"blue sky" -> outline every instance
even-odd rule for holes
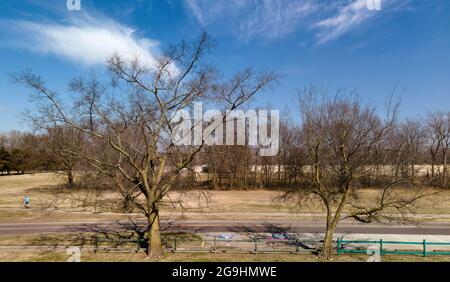
[[[204,30],[210,32],[218,43],[213,59],[225,75],[249,66],[259,70],[274,70],[282,75],[281,83],[258,98],[255,106],[268,106],[281,110],[289,110],[295,117],[297,90],[312,83],[333,90],[342,88],[356,89],[364,99],[380,107],[397,82],[402,97],[402,117],[416,118],[434,110],[448,110],[450,106],[450,0],[381,0],[381,10],[367,10],[366,0],[181,0],[81,0],[81,11],[67,11],[66,0],[1,0],[0,5],[0,131],[15,129],[26,130],[26,125],[20,122],[20,113],[33,105],[28,100],[28,91],[11,83],[7,73],[30,68],[44,77],[51,88],[65,94],[69,79],[92,69],[101,71],[104,59],[116,51],[125,57],[137,54],[151,65],[153,56],[168,45],[184,39],[191,40]]]

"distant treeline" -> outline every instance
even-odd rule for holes
[[[382,180],[383,176],[405,179],[412,181],[420,181],[427,185],[439,187],[448,187],[448,157],[450,149],[450,112],[434,112],[421,119],[398,121],[393,124],[389,135],[377,144],[378,148],[367,148],[368,159],[362,159],[363,165],[370,166],[372,169],[365,169],[363,174],[358,177],[361,185],[376,187],[378,182]],[[306,135],[320,135],[319,128],[314,128],[317,132],[306,132],[305,124],[300,125],[286,118],[280,123],[280,151],[278,155],[273,157],[262,157],[258,155],[258,148],[247,146],[212,146],[196,157],[196,165],[203,166],[202,171],[207,173],[207,181],[212,187],[231,188],[253,187],[258,188],[287,188],[291,186],[297,186],[303,182],[304,175],[312,171],[311,148]],[[329,151],[338,150],[324,136],[322,156],[325,162],[333,163],[333,159],[328,160],[323,155]],[[383,151],[382,158],[378,154]],[[198,178],[205,180],[204,176]],[[373,126],[377,126],[375,121]],[[356,141],[359,136],[355,136]],[[196,172],[200,170],[198,166]]]
[[[196,156],[190,168],[178,187],[188,187],[201,186],[205,188],[226,189],[270,188],[286,188],[300,184],[310,162],[308,158],[308,149],[303,142],[304,134],[301,126],[286,118],[280,123],[280,153],[273,157],[260,157],[256,146],[213,146],[206,148]],[[382,175],[387,175],[405,179],[425,181],[429,185],[440,187],[448,187],[448,157],[450,142],[450,112],[435,112],[420,120],[407,120],[396,123],[394,131],[384,145],[384,149],[389,151],[380,162],[380,167],[372,170],[365,170],[366,175],[359,178],[364,186],[377,186],[377,182]],[[72,170],[77,169],[85,169],[89,167],[88,155],[99,149],[98,145],[84,140],[82,134],[68,128],[58,127],[39,134],[23,133],[16,131],[0,134],[0,174],[21,173],[33,171],[49,171],[62,170],[67,172],[70,184],[73,183]]]
[[[24,133],[16,131],[9,132],[0,134],[0,175],[15,173],[18,174],[23,174],[27,172],[44,171],[53,171],[62,169],[61,163],[55,155],[55,153],[49,145],[49,136],[44,134],[38,134]]]

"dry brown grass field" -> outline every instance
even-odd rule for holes
[[[3,176],[0,177],[0,222],[27,221],[69,221],[115,219],[127,218],[131,215],[124,213],[120,208],[120,195],[112,191],[93,192],[92,190],[81,189],[69,190],[61,186],[65,180],[63,175],[52,173],[38,173],[34,174]],[[179,208],[166,207],[163,216],[176,216],[183,215],[190,218],[202,218],[215,219],[228,218],[251,219],[266,218],[268,213],[273,218],[290,216],[294,217],[301,213],[322,213],[323,209],[319,201],[313,199],[299,207],[295,207],[291,204],[285,203],[279,200],[283,192],[264,190],[249,190],[245,191],[209,191],[205,194],[197,192],[189,192],[183,193],[186,211]],[[445,218],[450,212],[450,191],[429,188],[429,193],[439,192],[440,193],[421,199],[417,204],[416,214],[432,214],[435,219]],[[359,193],[361,202],[370,203],[378,193],[375,189],[362,189]],[[22,207],[22,200],[25,195],[30,196],[32,208],[27,210]],[[180,198],[180,192],[173,192],[168,195],[171,200]],[[404,189],[399,193],[415,193],[411,190]]]

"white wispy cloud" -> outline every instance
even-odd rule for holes
[[[315,0],[219,0],[215,1],[201,0],[186,0],[187,8],[197,20],[201,24],[205,26],[218,23],[232,29],[235,34],[242,39],[247,40],[253,38],[265,38],[274,39],[294,31],[303,20],[318,10],[319,6]]]
[[[275,39],[281,36],[295,31],[301,23],[305,21],[306,18],[318,10],[319,5],[309,0],[301,1],[277,1],[265,0],[262,5],[257,7],[253,16],[249,17],[246,21],[241,22],[240,27],[241,31],[245,32],[248,37],[260,36]]]
[[[150,67],[155,67],[157,64],[155,57],[158,51],[158,42],[147,38],[138,37],[135,30],[111,20],[107,19],[96,20],[88,16],[76,19],[66,23],[44,23],[25,21],[17,21],[10,23],[13,27],[9,44],[35,52],[50,54],[82,64],[87,65],[103,64],[108,57],[116,53],[128,60],[137,56],[139,59]]]
[[[353,28],[359,25],[376,14],[372,11],[367,10],[367,0],[356,0],[341,6],[337,8],[337,13],[325,19],[319,21],[314,24],[314,27],[318,28],[319,31],[317,35],[318,43],[321,44],[331,40],[339,37],[344,34],[348,32]]]
[[[367,0],[332,0],[328,1],[314,0],[218,0],[214,1],[204,0],[185,0],[187,8],[200,24],[206,27],[213,25],[232,30],[240,39],[246,40],[256,38],[275,39],[287,34],[299,31],[311,32],[317,44],[321,44],[336,39],[345,34],[368,22],[381,12],[367,10]],[[402,10],[410,0],[381,0],[383,10],[398,11]]]
[[[313,27],[319,31],[316,35],[318,45],[319,45],[337,38],[347,33],[369,21],[381,13],[386,12],[398,12],[407,9],[410,2],[410,0],[381,0],[381,11],[368,10],[368,0],[351,0],[349,1],[338,4],[332,14],[326,18],[318,21],[313,24]]]

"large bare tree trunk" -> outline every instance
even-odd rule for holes
[[[157,258],[162,256],[163,252],[162,242],[161,238],[160,229],[160,224],[159,211],[154,209],[150,215],[149,214],[148,221],[150,228],[148,232],[148,236],[149,244],[147,253],[150,257]]]
[[[65,168],[67,176],[67,182],[68,188],[73,188],[74,181],[73,172],[73,167],[69,162],[65,161],[64,162]]]
[[[348,181],[345,186],[344,192],[334,215],[332,217],[332,209],[330,202],[328,201],[325,203],[327,211],[327,220],[326,233],[321,253],[319,254],[319,258],[330,260],[333,253],[333,238],[334,232],[337,226],[341,219],[341,214],[344,208],[348,196],[350,192],[350,184]]]
[[[326,204],[327,212],[327,218],[326,231],[323,244],[322,249],[319,255],[319,258],[323,259],[330,260],[333,253],[333,237],[336,225],[331,213],[331,207]]]
[[[333,253],[333,242],[334,228],[331,227],[333,226],[327,226],[327,230],[325,236],[322,249],[320,255],[319,253],[319,258],[323,259],[330,260]]]
[[[72,169],[68,169],[67,173],[68,181],[69,188],[72,188],[73,187],[74,179]]]

